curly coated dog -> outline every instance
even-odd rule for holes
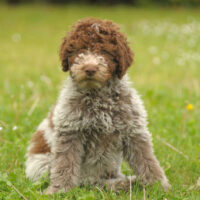
[[[65,83],[63,88],[55,105],[51,110],[47,118],[40,124],[31,141],[28,149],[26,165],[26,176],[34,181],[39,179],[44,172],[48,171],[50,178],[50,186],[46,189],[46,194],[50,194],[61,191],[65,192],[77,186],[87,184],[103,186],[114,191],[125,190],[129,190],[129,185],[137,180],[142,184],[151,184],[159,180],[166,191],[170,186],[164,172],[154,154],[152,148],[151,135],[148,130],[147,125],[147,115],[137,91],[129,86],[125,73],[130,66],[133,60],[133,53],[129,47],[126,38],[119,30],[119,26],[110,21],[89,18],[78,21],[72,28],[72,29],[63,40],[60,50],[60,58],[62,63],[63,71],[69,71],[70,75]],[[128,162],[136,176],[124,176],[121,172],[121,167],[122,159]]]

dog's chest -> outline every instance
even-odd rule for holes
[[[124,127],[125,123],[125,119],[129,115],[127,111],[123,111],[126,110],[125,105],[123,105],[124,103],[120,105],[120,101],[115,97],[111,98],[112,97],[103,96],[97,97],[89,96],[85,96],[81,99],[77,99],[75,103],[75,100],[71,101],[71,123],[73,123],[73,127],[79,128],[79,131],[84,134],[88,135],[96,133],[99,134],[110,134],[117,133]]]
[[[55,116],[56,122],[55,124],[59,131],[79,134],[84,137],[92,134],[93,136],[101,134],[107,135],[112,134],[119,134],[125,132],[125,129],[130,126],[132,116],[131,109],[130,101],[127,101],[128,98],[124,98],[125,95],[121,94],[114,89],[107,88],[106,91],[94,93],[84,93],[72,92],[67,96],[68,89],[62,93],[59,103],[57,107]]]
[[[108,135],[102,134],[96,134],[96,136],[94,132],[94,134],[86,136],[85,138],[84,145],[84,149],[85,153],[84,160],[85,161],[92,164],[96,163],[99,161],[103,162],[102,161],[104,160],[106,164],[106,159],[109,163],[115,156],[113,155],[120,153],[122,150],[122,139],[120,135],[118,134],[112,134]]]

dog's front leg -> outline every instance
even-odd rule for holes
[[[68,135],[64,133],[60,133],[55,142],[55,147],[53,148],[54,158],[52,161],[51,165],[50,176],[50,185],[47,189],[45,193],[47,194],[51,194],[59,191],[64,192],[65,192],[79,185],[80,168],[81,162],[81,156],[83,152],[83,148],[81,143],[77,136],[72,135]]]
[[[124,144],[124,156],[125,160],[129,163],[131,168],[134,169],[135,173],[137,174],[140,181],[144,184],[151,184],[158,180],[160,180],[163,186],[166,191],[168,190],[170,186],[164,172],[154,154],[153,151],[150,134],[148,132],[144,133],[134,134],[128,138],[126,138],[126,142]]]

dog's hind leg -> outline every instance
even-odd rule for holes
[[[53,138],[53,129],[50,124],[49,118],[46,118],[40,125],[37,130],[33,136],[29,146],[28,148],[26,164],[26,176],[32,180],[35,181],[39,179],[46,171],[49,171],[51,161],[52,157],[51,149],[51,145]]]

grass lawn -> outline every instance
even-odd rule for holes
[[[66,6],[60,7],[27,5],[18,7],[12,7],[0,6],[0,141],[0,199],[56,199],[93,200],[97,199],[114,200],[119,199],[124,200],[133,199],[170,200],[200,200],[200,191],[196,185],[198,177],[200,177],[200,40],[200,11],[196,9],[187,9],[135,8],[122,6],[112,7]],[[135,62],[128,72],[130,77],[143,99],[149,115],[149,128],[152,133],[155,153],[164,169],[172,185],[171,190],[167,195],[158,183],[144,190],[138,185],[134,186],[131,195],[123,192],[117,194],[90,187],[76,188],[65,194],[57,194],[50,197],[44,195],[40,192],[48,185],[44,178],[35,184],[25,178],[25,154],[28,142],[37,126],[46,115],[51,105],[55,102],[62,83],[67,75],[60,70],[60,63],[58,57],[58,51],[61,40],[72,23],[81,18],[89,16],[111,19],[120,24],[123,32],[127,34],[131,46],[135,53]],[[124,173],[129,174],[129,169],[125,163],[122,168]]]

